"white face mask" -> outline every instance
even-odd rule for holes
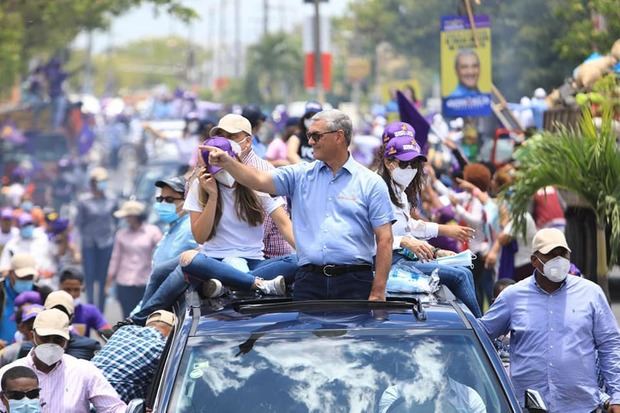
[[[237,155],[240,155],[242,151],[240,144],[234,141],[230,140],[230,143],[232,151]],[[245,142],[250,137],[246,137],[240,142]]]
[[[48,366],[52,366],[53,365],[61,360],[64,353],[64,348],[57,344],[52,343],[38,344],[34,349],[34,353],[39,360]]]
[[[570,261],[564,257],[558,256],[544,263],[537,257],[537,258],[543,265],[543,275],[552,282],[559,283],[563,282],[567,278],[568,272],[570,268]]]
[[[397,167],[391,172],[392,178],[394,182],[403,188],[407,188],[412,181],[415,177],[417,173],[418,169],[409,168],[403,169]]]
[[[217,182],[221,183],[221,184],[231,188],[235,185],[235,180],[230,173],[224,170],[222,170],[215,174],[215,178]]]

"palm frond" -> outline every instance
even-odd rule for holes
[[[553,186],[576,193],[594,209],[599,227],[611,226],[610,245],[611,249],[610,264],[618,263],[620,247],[620,154],[613,129],[613,105],[605,105],[602,116],[602,123],[597,127],[590,112],[587,108],[583,110],[582,117],[578,128],[561,127],[557,132],[545,132],[529,140],[527,145],[517,151],[515,155],[518,163],[518,169],[509,200],[512,217],[518,230],[525,234],[525,214],[528,210],[532,197],[538,190],[547,186]],[[510,192],[504,192],[504,197]]]

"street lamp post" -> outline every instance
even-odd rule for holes
[[[314,0],[315,17],[314,20],[314,63],[315,81],[316,95],[317,99],[321,104],[324,103],[325,99],[323,87],[321,56],[321,43],[320,45],[321,37],[320,12],[320,0]]]

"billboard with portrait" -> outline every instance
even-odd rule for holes
[[[442,111],[445,117],[487,116],[491,114],[491,93],[492,87],[491,64],[491,41],[490,20],[488,16],[477,14],[474,18],[479,45],[476,47],[468,18],[463,16],[442,16],[441,21],[441,31],[440,35],[441,49],[441,77]]]

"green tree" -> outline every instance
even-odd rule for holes
[[[134,7],[144,4],[151,4],[156,8],[161,8],[187,22],[197,15],[192,9],[183,6],[180,0],[29,0],[3,0],[0,4],[0,73],[0,92],[6,92],[25,71],[27,63],[31,57],[39,55],[46,56],[66,47],[82,31],[106,28],[111,19],[124,13]]]
[[[620,5],[617,0],[567,0],[562,2],[562,7],[555,8],[557,17],[566,24],[565,35],[554,40],[554,48],[564,58],[583,60],[583,56],[587,56],[593,51],[597,51],[603,54],[607,54],[615,40],[620,39]],[[595,20],[601,21],[601,27],[595,27]]]
[[[274,105],[283,102],[288,102],[291,96],[296,96],[303,93],[303,60],[301,38],[298,34],[290,34],[283,32],[266,34],[255,44],[248,48],[246,62],[246,71],[243,86],[245,101],[251,101],[260,104]]]
[[[597,280],[609,299],[607,274],[609,265],[618,264],[620,255],[620,167],[620,155],[613,126],[613,103],[608,99],[604,105],[600,128],[596,127],[589,109],[585,108],[579,125],[577,129],[560,128],[558,132],[546,132],[529,140],[527,145],[515,153],[519,166],[512,194],[509,200],[512,206],[511,213],[518,229],[525,231],[525,217],[531,198],[539,189],[548,186],[554,186],[577,194],[594,210],[597,222]],[[607,260],[606,236],[606,225],[611,228],[609,263]]]
[[[547,89],[558,86],[586,56],[596,49],[606,52],[614,38],[619,38],[620,10],[616,0],[522,0],[510,2],[499,0],[486,0],[473,11],[477,14],[491,15],[493,47],[493,79],[498,88],[510,99],[515,99],[524,94],[529,94],[537,87],[541,86]],[[407,57],[415,57],[435,73],[439,73],[439,20],[442,15],[456,15],[463,12],[461,1],[430,2],[422,0],[361,0],[351,4],[348,14],[337,22],[338,26],[349,38],[350,49],[367,56],[375,62],[376,56],[375,47],[382,42],[387,42],[400,54]],[[607,32],[593,32],[590,15],[596,11],[607,19]],[[428,89],[432,79],[426,79]]]

